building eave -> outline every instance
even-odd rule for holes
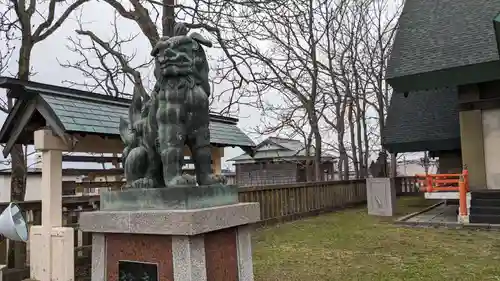
[[[50,127],[56,134],[64,139],[67,134],[96,135],[109,139],[120,140],[117,122],[99,122],[104,119],[98,119],[99,124],[79,123],[74,120],[79,119],[95,121],[95,114],[107,118],[109,117],[100,111],[105,107],[116,116],[108,118],[117,118],[126,112],[130,103],[129,99],[111,97],[74,89],[28,81],[23,81],[8,77],[0,77],[0,88],[8,88],[10,97],[17,98],[17,102],[4,123],[0,132],[0,143],[9,143],[8,147],[3,151],[4,155],[9,153],[13,143],[19,143],[20,130],[25,134],[24,127],[29,123],[34,110],[38,112],[46,125]],[[210,113],[210,131],[214,130],[211,136],[211,144],[219,147],[236,146],[250,152],[255,146],[252,140],[237,127],[238,119]],[[83,105],[91,106],[94,111],[84,108]],[[78,114],[78,116],[67,115],[70,112]],[[64,107],[60,102],[65,102]]]
[[[383,146],[386,149],[391,153],[399,153],[420,152],[429,151],[433,152],[440,151],[461,150],[461,145],[460,138],[454,138],[452,139],[432,140],[401,143],[384,143]]]
[[[405,92],[427,90],[446,87],[450,87],[469,84],[485,82],[500,79],[500,60],[490,62],[459,67],[423,73],[419,73],[405,76],[389,77],[386,80],[396,92]]]

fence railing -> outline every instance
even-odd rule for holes
[[[395,182],[395,186],[396,192],[398,196],[405,195],[412,195],[417,194],[420,192],[418,182],[416,177],[398,177],[394,178]]]
[[[365,203],[366,199],[366,187],[365,180],[349,180],[345,181],[338,181],[267,185],[251,187],[242,187],[239,192],[239,202],[259,202],[261,211],[261,224],[267,224],[285,221]],[[63,196],[63,225],[75,228],[75,276],[78,281],[90,280],[91,248],[91,233],[82,232],[78,228],[79,213],[99,210],[99,195],[84,195],[82,196]],[[29,242],[25,244],[16,244],[15,247],[26,247],[26,249],[17,249],[13,252],[18,256],[8,259],[17,261],[14,268],[4,270],[4,280],[20,280],[29,277]],[[41,225],[41,201],[28,201],[18,203],[23,210],[29,225]],[[395,180],[397,195],[414,194],[417,190],[415,178],[397,177]],[[116,183],[65,183],[63,188],[69,189],[88,188],[106,188],[120,186]],[[4,264],[7,259],[5,246],[0,251],[0,264]],[[1,203],[0,212],[8,205]]]

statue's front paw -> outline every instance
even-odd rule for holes
[[[220,184],[225,184],[227,183],[227,179],[223,176],[219,174],[209,174],[206,181],[205,185]]]
[[[138,188],[142,189],[151,188],[155,188],[155,185],[153,180],[149,178],[140,178],[140,179],[133,181],[130,185],[131,188]]]
[[[177,176],[173,178],[173,179],[169,181],[168,186],[186,186],[195,185],[196,183],[196,182],[192,176],[188,175],[180,175],[182,176]]]
[[[220,182],[219,183],[223,184],[227,184],[227,178],[225,176],[221,175],[214,175],[216,180]]]
[[[186,181],[189,185],[196,185],[196,178],[194,176],[187,174],[183,174],[182,176]]]

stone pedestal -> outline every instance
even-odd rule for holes
[[[82,231],[93,232],[92,265],[92,281],[119,281],[119,275],[133,267],[140,268],[149,276],[148,280],[175,281],[253,281],[253,273],[251,243],[251,224],[260,220],[259,203],[233,203],[214,207],[196,208],[182,208],[135,210],[105,210],[80,214],[80,227]],[[126,205],[129,209],[133,204],[128,200]],[[111,204],[116,207],[120,204]]]

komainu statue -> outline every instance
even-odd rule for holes
[[[174,29],[174,37],[162,37],[150,53],[155,59],[155,71],[156,85],[150,97],[141,97],[135,91],[129,114],[129,121],[122,119],[120,125],[120,132],[126,147],[123,153],[123,164],[128,186],[133,187],[155,187],[187,185],[195,184],[192,177],[182,174],[185,144],[189,147],[195,167],[197,185],[208,185],[224,182],[223,178],[211,173],[211,153],[209,123],[209,104],[210,86],[208,78],[208,62],[202,46],[211,47],[212,43],[197,33],[187,34],[187,28],[181,23],[177,23]]]

